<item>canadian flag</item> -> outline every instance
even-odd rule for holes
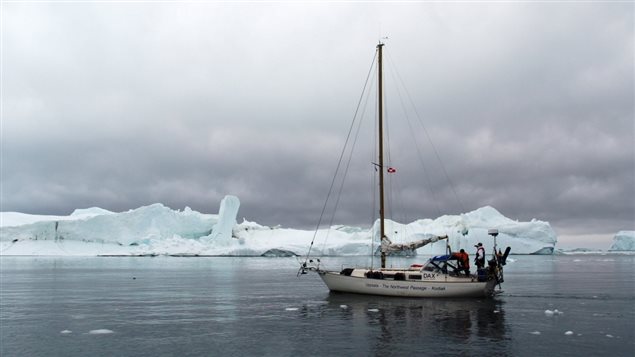
[[[389,167],[387,170],[388,173],[395,173],[396,171],[396,169],[392,167]]]

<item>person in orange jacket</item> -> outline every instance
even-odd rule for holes
[[[466,253],[464,249],[460,249],[460,253],[456,253],[456,255],[458,259],[459,272],[463,271],[468,276],[470,275],[470,271],[469,256],[467,252]]]

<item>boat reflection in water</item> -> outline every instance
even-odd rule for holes
[[[397,355],[401,353],[416,354],[471,355],[496,352],[499,356],[511,354],[509,344],[511,333],[509,325],[505,320],[504,302],[494,298],[472,299],[416,299],[385,297],[375,297],[371,299],[362,295],[331,292],[322,304],[306,306],[304,312],[312,321],[337,320],[339,334],[338,339],[351,341],[346,349],[355,353],[365,353],[363,346],[367,346],[367,352],[378,355],[384,352],[390,355]],[[322,322],[316,322],[323,333],[328,335]]]

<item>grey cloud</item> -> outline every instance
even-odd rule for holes
[[[3,25],[2,211],[65,214],[78,207],[97,206],[120,211],[159,201],[175,208],[187,207],[213,213],[224,194],[235,194],[242,200],[240,215],[264,224],[303,227],[315,226],[380,30],[389,34],[387,78],[397,72],[410,91],[406,94],[388,86],[389,119],[401,116],[400,102],[413,100],[443,162],[441,167],[413,111],[407,112],[411,127],[390,126],[392,163],[399,168],[392,180],[405,186],[392,201],[394,219],[414,219],[470,210],[488,204],[514,219],[546,219],[565,234],[611,234],[621,229],[632,229],[635,213],[635,126],[633,110],[633,13],[631,4],[436,4],[182,4],[4,4]],[[369,224],[374,213],[369,201],[373,159],[369,155],[351,167],[337,223]],[[413,139],[419,142],[422,158],[416,150],[399,148]],[[359,152],[373,147],[360,139]],[[427,175],[418,170],[420,158],[425,162]],[[366,114],[373,114],[372,97]]]

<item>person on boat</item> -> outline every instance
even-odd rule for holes
[[[477,269],[481,269],[484,268],[485,264],[485,250],[482,243],[479,242],[475,247],[477,248],[476,256],[475,260],[475,264],[477,267]]]
[[[460,249],[460,253],[456,253],[458,259],[459,265],[459,272],[463,271],[468,277],[470,274],[469,255],[468,254],[464,249]]]
[[[499,249],[497,253],[496,252],[496,257],[499,264],[502,264],[503,256],[503,254],[500,248]]]

